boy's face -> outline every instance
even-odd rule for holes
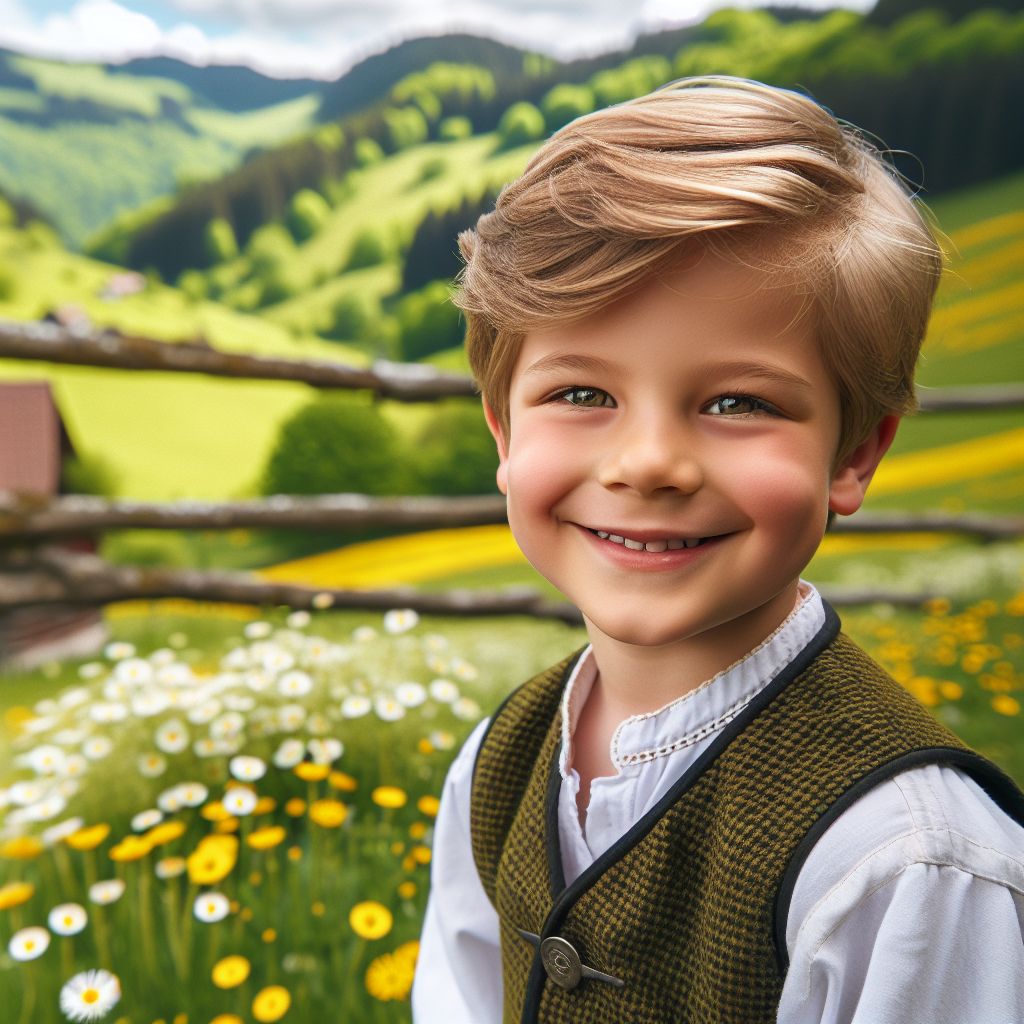
[[[628,644],[657,647],[698,637],[741,653],[775,628],[795,606],[797,579],[820,543],[829,511],[853,513],[893,431],[881,428],[834,474],[831,467],[839,440],[840,414],[838,393],[818,354],[809,322],[797,319],[798,301],[783,289],[770,289],[758,272],[726,262],[707,252],[695,266],[670,271],[586,321],[525,336],[510,386],[510,437],[506,440],[489,409],[488,418],[500,446],[499,486],[508,497],[509,521],[516,540],[531,563],[583,612],[589,629]]]

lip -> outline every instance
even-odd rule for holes
[[[723,534],[711,537],[696,547],[690,548],[667,549],[662,552],[651,552],[634,550],[613,542],[600,538],[588,528],[577,524],[573,524],[587,542],[593,545],[596,552],[617,567],[635,571],[670,571],[684,568],[703,558],[731,535]],[[633,528],[626,535],[635,540],[664,540],[681,537],[680,533],[667,533],[663,531],[639,531]],[[610,534],[616,531],[608,530]]]

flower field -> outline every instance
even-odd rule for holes
[[[408,610],[375,617],[350,613],[271,613],[163,602],[158,607],[110,609],[110,625],[117,637],[97,660],[52,665],[10,682],[2,742],[9,773],[0,789],[0,923],[3,948],[0,987],[6,1019],[19,1024],[101,1020],[134,1024],[409,1020],[408,1000],[428,882],[433,821],[447,765],[469,730],[513,684],[582,643],[582,630],[527,620],[421,622]],[[1024,781],[1020,734],[1024,593],[954,605],[943,598],[914,613],[880,607],[844,613],[845,627],[915,695],[973,744]]]

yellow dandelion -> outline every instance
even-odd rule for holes
[[[210,1021],[210,1024],[244,1024],[243,1019],[237,1015],[229,1013],[223,1013],[218,1015]]]
[[[186,830],[186,826],[182,821],[170,820],[159,824],[145,833],[144,838],[148,840],[153,847],[166,844],[182,836]]]
[[[426,865],[430,863],[432,854],[429,847],[421,845],[417,845],[412,848],[411,855],[416,862],[421,865]]]
[[[440,803],[439,799],[432,795],[423,795],[417,802],[417,807],[420,812],[428,817],[436,817],[439,809]]]
[[[232,817],[214,823],[214,832],[220,835],[228,835],[239,831],[239,819]]]
[[[414,871],[417,867],[417,863],[410,853],[402,860],[402,867],[405,872],[409,873]]]
[[[229,955],[217,961],[212,970],[212,979],[215,985],[223,990],[237,987],[247,979],[250,973],[250,962],[246,957],[239,955]]]
[[[368,993],[374,998],[380,1001],[399,1001],[408,998],[414,976],[414,965],[405,957],[399,957],[392,954],[384,954],[372,960],[365,974],[365,982]]]
[[[939,691],[942,697],[946,700],[952,701],[961,699],[963,695],[963,688],[958,683],[951,681],[944,681],[939,684]]]
[[[393,916],[390,910],[382,904],[376,901],[364,901],[355,905],[351,910],[349,916],[349,923],[355,933],[360,937],[366,939],[378,939],[387,935],[391,930],[393,923]]]
[[[309,812],[310,818],[321,827],[332,828],[340,826],[347,816],[348,812],[347,806],[339,801],[327,799],[322,799],[314,802],[310,805]]]
[[[304,761],[294,766],[293,771],[296,776],[305,781],[320,781],[327,778],[330,772],[330,765]]]
[[[416,895],[417,889],[416,883],[410,880],[406,880],[399,884],[397,888],[398,895],[402,898],[407,900],[411,899]]]
[[[305,814],[306,806],[306,801],[298,797],[293,797],[286,802],[284,806],[285,813],[292,817],[300,817]]]
[[[291,1003],[290,993],[283,986],[276,985],[263,988],[255,997],[252,1004],[252,1013],[255,1019],[262,1024],[271,1024],[281,1019],[290,1007]]]
[[[928,614],[937,617],[947,615],[951,608],[951,602],[945,598],[934,598],[925,602],[924,608]]]
[[[259,798],[253,810],[253,815],[263,815],[271,813],[277,808],[277,802],[274,797],[265,795]]]
[[[380,786],[373,790],[371,797],[374,803],[383,808],[390,809],[395,809],[403,807],[407,801],[407,795],[401,788],[386,785]]]
[[[414,965],[417,962],[420,945],[419,940],[412,940],[401,945],[395,950],[393,955],[400,959],[404,959]]]
[[[358,787],[358,781],[352,776],[339,770],[329,772],[328,779],[330,785],[342,792],[354,792]]]
[[[34,895],[35,887],[32,883],[27,882],[15,881],[6,884],[0,888],[0,910],[11,908],[25,903]]]
[[[128,835],[108,851],[109,858],[117,862],[130,862],[138,860],[152,852],[152,846],[146,837]]]
[[[288,860],[295,862],[299,861],[302,857],[303,853],[301,847],[297,846],[290,846],[287,852]]]
[[[66,844],[77,851],[92,850],[101,844],[108,836],[110,832],[109,824],[101,823],[92,826],[80,829],[72,833],[65,838]]]
[[[261,938],[264,943],[271,943],[275,941],[277,937],[277,931],[273,928],[266,928],[261,934]]]
[[[200,811],[201,816],[206,820],[213,822],[218,822],[231,818],[230,814],[220,801],[214,800],[204,805]]]
[[[1008,716],[1015,716],[1019,714],[1021,709],[1020,702],[1011,696],[1004,694],[1000,694],[992,698],[991,704],[993,708],[997,713]]]
[[[427,831],[427,827],[425,823],[420,821],[416,821],[409,828],[409,836],[415,840],[419,840],[423,838]]]
[[[418,740],[417,744],[417,748],[420,753],[426,755],[431,753],[435,750],[434,746],[429,739],[424,737]]]
[[[177,1013],[173,1019],[172,1024],[188,1024],[188,1015],[185,1013]]]
[[[394,857],[399,857],[405,852],[405,844],[400,841],[393,841],[390,846],[390,851]]]
[[[249,881],[250,885],[257,887],[262,884],[263,880],[262,872],[257,871],[251,871],[249,877]]]
[[[316,900],[311,904],[311,913],[317,917],[323,917],[326,912],[326,906],[323,901]]]
[[[263,827],[255,830],[246,838],[246,842],[253,850],[267,850],[279,845],[286,837],[286,831],[284,827],[276,825]]]
[[[239,913],[239,916],[242,920],[247,922],[252,920],[253,916],[254,916],[253,911],[250,907],[243,907]]]
[[[232,836],[212,836],[202,840],[197,848],[187,859],[189,878],[194,884],[203,885],[217,884],[233,870],[237,859],[238,839]]]
[[[0,844],[0,857],[17,860],[30,860],[40,855],[46,847],[37,837],[25,835],[12,838]]]

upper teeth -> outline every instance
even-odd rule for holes
[[[661,552],[667,549],[694,548],[702,542],[702,538],[683,538],[664,540],[658,540],[645,542],[595,529],[596,535],[603,539],[607,539],[614,543],[621,544],[632,550],[644,550],[652,552]]]

